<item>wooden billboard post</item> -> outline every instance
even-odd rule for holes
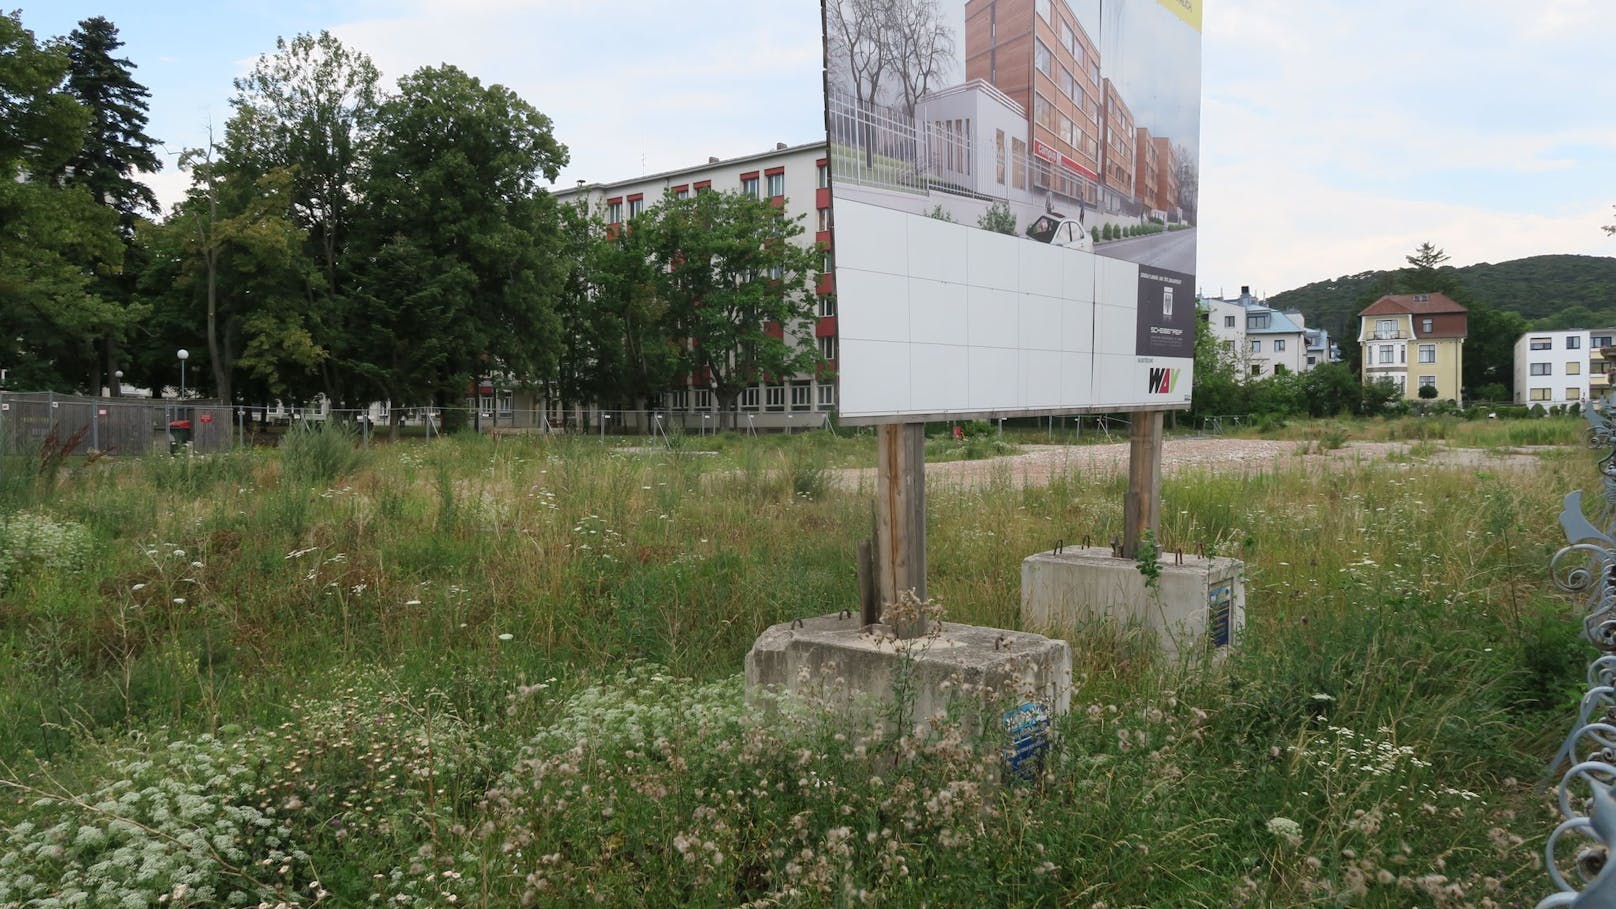
[[[878,461],[875,558],[877,609],[885,609],[896,602],[903,591],[912,590],[920,602],[926,601],[926,533],[925,514],[924,423],[889,423],[878,426]],[[922,618],[897,623],[893,630],[898,637],[907,639],[922,636],[930,630],[927,621]]]
[[[1122,556],[1132,559],[1138,557],[1141,543],[1147,530],[1154,536],[1159,532],[1161,500],[1161,461],[1163,437],[1163,413],[1158,411],[1134,414],[1130,434],[1129,484],[1125,500],[1125,521]]]

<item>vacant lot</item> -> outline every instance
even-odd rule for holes
[[[1549,887],[1533,857],[1553,822],[1531,787],[1566,726],[1586,656],[1567,608],[1544,582],[1560,496],[1598,480],[1585,448],[1499,456],[1507,438],[1450,462],[1442,439],[1377,439],[1407,450],[1349,445],[1319,453],[1317,440],[1191,440],[1169,444],[1162,545],[1207,548],[1246,560],[1251,624],[1245,646],[1229,659],[1167,663],[1124,628],[1073,629],[1075,702],[1041,779],[1002,783],[998,741],[943,719],[924,741],[802,709],[763,721],[743,703],[737,673],[752,638],[771,623],[838,610],[855,601],[854,543],[868,531],[870,502],[822,466],[859,459],[867,438],[718,439],[718,456],[611,451],[593,439],[453,439],[356,451],[340,438],[310,434],[275,452],[85,464],[40,476],[36,460],[8,460],[0,485],[0,774],[13,794],[0,809],[0,901],[168,904],[623,905],[1515,906],[1535,902]],[[1058,539],[1107,538],[1120,528],[1123,488],[1118,447],[1052,447],[997,461],[936,465],[930,504],[931,589],[952,620],[1015,627],[1021,559]]]

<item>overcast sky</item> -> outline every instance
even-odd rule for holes
[[[1609,72],[1609,39],[1616,34],[1616,1],[1582,0],[1208,0],[1205,15],[1199,280],[1206,292],[1277,292],[1313,280],[1397,265],[1421,241],[1439,244],[1458,265],[1548,253],[1616,254],[1616,242],[1598,229],[1616,218],[1616,78]],[[42,37],[66,34],[80,18],[103,14],[119,27],[138,78],[152,90],[150,131],[173,152],[205,142],[209,124],[222,131],[234,78],[280,37],[324,28],[371,56],[389,81],[420,66],[450,62],[487,81],[505,83],[550,116],[573,158],[560,181],[616,179],[764,150],[775,144],[821,140],[819,4],[813,0],[705,0],[697,5],[648,0],[285,0],[279,3],[239,0],[52,0],[22,9],[23,23]],[[178,198],[185,180],[170,168],[150,181],[166,204]]]

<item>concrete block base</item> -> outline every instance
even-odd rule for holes
[[[1245,623],[1244,563],[1235,559],[1185,556],[1179,565],[1172,553],[1162,556],[1158,589],[1149,590],[1135,560],[1115,557],[1107,548],[1067,548],[1058,554],[1052,551],[1034,554],[1023,561],[1021,615],[1023,628],[1064,634],[1101,620],[1124,626],[1143,626],[1153,630],[1166,651],[1175,655],[1202,647],[1223,648],[1235,643]]]
[[[907,721],[918,727],[962,698],[987,707],[1037,701],[1057,715],[1070,708],[1071,652],[1067,642],[1023,632],[948,623],[930,637],[896,642],[884,626],[859,627],[857,617],[827,616],[769,627],[757,640],[744,661],[748,702],[762,702],[764,691],[810,697],[832,708],[855,711],[891,709],[895,685],[904,681],[911,701]]]

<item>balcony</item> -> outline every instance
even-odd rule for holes
[[[1407,340],[1411,339],[1411,335],[1397,330],[1377,330],[1366,336],[1365,340],[1381,341],[1400,340]]]

